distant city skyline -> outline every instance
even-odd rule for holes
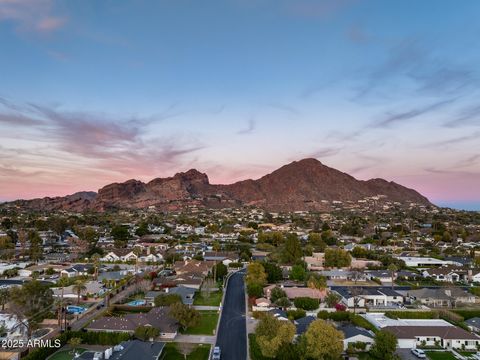
[[[183,1],[108,1],[0,0],[0,41],[2,45],[0,85],[0,201],[70,194],[79,191],[96,191],[106,184],[135,178],[144,181],[195,168],[208,174],[212,183],[229,183],[249,178],[258,178],[294,160],[311,157],[360,179],[383,178],[417,190],[438,205],[480,211],[480,43],[479,2],[473,0],[425,2],[390,1],[230,0],[205,2]]]

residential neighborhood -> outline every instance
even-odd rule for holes
[[[62,339],[62,348],[50,350],[54,360],[56,353],[67,354],[73,343],[82,359],[120,358],[123,350],[139,347],[145,353],[142,341],[152,342],[152,356],[179,353],[187,346],[190,354],[208,359],[217,345],[222,351],[222,357],[229,358],[229,351],[243,351],[252,359],[275,358],[280,348],[269,344],[277,335],[295,358],[319,346],[343,358],[374,359],[380,341],[393,341],[392,354],[410,360],[413,348],[429,353],[448,353],[459,359],[474,359],[480,344],[479,251],[464,245],[480,240],[480,216],[412,205],[416,212],[399,208],[394,217],[390,211],[382,211],[382,231],[368,216],[370,209],[362,205],[345,205],[334,213],[268,213],[258,209],[189,210],[178,213],[155,213],[150,210],[118,213],[107,221],[101,217],[85,219],[83,214],[61,213],[47,215],[27,214],[12,208],[2,209],[3,276],[1,292],[3,339],[27,339],[32,335],[44,339]],[[15,359],[39,350],[20,347],[10,348],[10,358]],[[239,322],[235,339],[225,327],[234,320]],[[444,250],[435,247],[435,242],[448,237],[451,246]],[[339,342],[322,344],[324,333]],[[237,306],[244,307],[244,318],[236,318]],[[56,246],[44,246],[45,235]],[[25,300],[25,296],[37,299],[33,305]],[[435,226],[425,228],[428,218]],[[308,346],[311,335],[318,340]],[[306,348],[299,347],[304,340]]]

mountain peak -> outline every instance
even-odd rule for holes
[[[360,200],[381,195],[382,201],[397,202],[406,205],[413,203],[431,205],[427,198],[415,191],[398,184],[381,179],[362,181],[340,171],[325,165],[315,158],[305,158],[285,165],[257,180],[248,179],[228,185],[211,185],[207,175],[195,169],[177,173],[173,177],[152,179],[148,184],[135,180],[107,185],[100,189],[97,196],[93,194],[83,194],[72,197],[57,198],[53,200],[48,198],[21,202],[22,206],[47,210],[81,210],[92,209],[99,210],[129,208],[140,209],[153,206],[161,210],[177,210],[193,205],[213,208],[247,206],[254,206],[272,211],[286,211],[305,210],[328,211],[333,208],[336,201],[355,204]]]

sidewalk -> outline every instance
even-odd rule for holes
[[[178,334],[174,340],[173,342],[184,343],[208,344],[215,344],[216,338],[216,336],[198,335],[186,335]]]

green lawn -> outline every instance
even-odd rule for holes
[[[164,348],[161,358],[163,360],[185,360],[183,354],[179,351],[178,346],[182,346],[175,343],[167,343]],[[199,345],[191,344],[196,347],[187,355],[186,360],[208,360],[208,356],[210,351],[210,345],[206,345],[202,344]]]
[[[183,332],[184,334],[197,335],[213,335],[217,325],[219,314],[215,311],[200,311],[200,315],[201,315],[199,323],[197,326],[189,328]]]
[[[203,297],[201,292],[197,292],[195,295],[194,300],[194,305],[205,306],[219,306],[222,298],[223,292],[221,291],[217,291],[210,293],[209,297]]]
[[[73,355],[71,350],[62,350],[64,351],[59,351],[55,353],[50,357],[47,359],[52,360],[71,360],[73,359]],[[81,348],[79,348],[75,351],[78,353],[82,353],[88,350]]]
[[[452,353],[448,352],[426,352],[427,355],[429,359],[434,360],[456,360],[456,359]]]

